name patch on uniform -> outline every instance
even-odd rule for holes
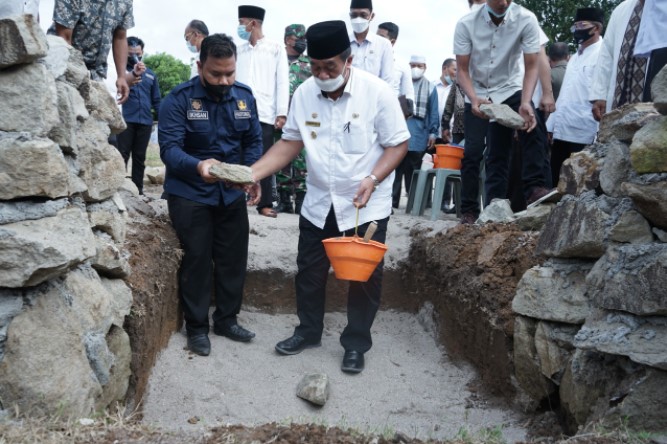
[[[239,110],[235,110],[234,113],[235,120],[236,119],[249,119],[251,118],[251,114],[250,111]]]
[[[187,119],[190,120],[207,120],[209,119],[208,115],[208,111],[202,111],[188,110],[187,113]]]
[[[320,122],[314,121],[307,121],[305,122],[306,126],[320,127]]]

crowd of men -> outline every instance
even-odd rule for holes
[[[349,24],[339,21],[287,25],[282,42],[269,40],[262,30],[268,11],[253,5],[238,6],[238,48],[230,36],[210,33],[204,21],[190,20],[184,31],[185,44],[196,56],[191,79],[175,88],[161,103],[156,77],[142,62],[144,41],[125,34],[133,25],[132,0],[56,0],[52,30],[80,50],[93,79],[106,78],[108,52],[113,49],[118,91],[128,129],[118,137],[118,147],[126,161],[133,159],[132,177],[139,188],[153,111],[159,116],[159,145],[167,173],[164,188],[171,219],[184,252],[178,278],[190,351],[206,357],[210,352],[209,303],[214,290],[213,333],[247,343],[256,335],[238,324],[248,255],[249,229],[247,201],[263,216],[276,217],[279,211],[299,213],[298,273],[295,281],[298,323],[292,335],[274,346],[279,355],[292,355],[320,344],[323,328],[325,289],[330,264],[321,240],[357,231],[362,236],[373,222],[378,227],[371,239],[384,243],[390,214],[399,206],[403,186],[409,190],[413,170],[420,168],[423,156],[438,142],[463,143],[461,223],[474,223],[480,213],[480,169],[485,168],[485,202],[518,194],[518,206],[540,201],[557,184],[560,167],[569,156],[595,140],[601,115],[628,102],[650,101],[650,82],[667,60],[667,39],[657,31],[667,18],[667,4],[657,0],[623,0],[606,24],[602,9],[578,8],[570,30],[577,50],[571,55],[566,42],[549,42],[534,13],[510,0],[468,0],[471,11],[457,22],[454,35],[454,57],[444,59],[436,83],[426,79],[427,60],[417,52],[406,62],[394,56],[393,47],[399,36],[399,25],[383,21],[374,34],[369,27],[375,16],[372,0],[350,0]],[[350,282],[348,301],[348,323],[339,339],[345,351],[341,366],[343,372],[358,373],[364,369],[364,355],[372,348],[371,326],[379,306],[382,281],[382,262],[367,282]],[[221,162],[251,166],[254,182],[244,188],[215,179],[209,168]],[[488,119],[479,107],[487,103],[506,104],[521,115],[525,126],[517,132]]]

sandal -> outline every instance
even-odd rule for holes
[[[276,218],[277,217],[277,213],[270,207],[266,207],[259,210],[259,214],[266,217]]]

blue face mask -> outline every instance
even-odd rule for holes
[[[447,83],[451,85],[453,83],[450,75],[445,75],[445,77],[444,78]]]
[[[510,3],[510,4],[503,14],[498,14],[489,7],[487,3],[486,8],[486,9],[489,14],[497,18],[504,18],[504,17],[511,8],[513,4],[514,3]]]
[[[249,40],[251,33],[251,32],[246,30],[246,25],[239,25],[237,29],[237,33],[239,37],[243,40]]]

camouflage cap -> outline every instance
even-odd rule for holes
[[[283,36],[287,37],[291,35],[295,35],[297,38],[301,38],[305,36],[306,29],[304,25],[300,24],[291,24],[285,28],[285,35]]]

